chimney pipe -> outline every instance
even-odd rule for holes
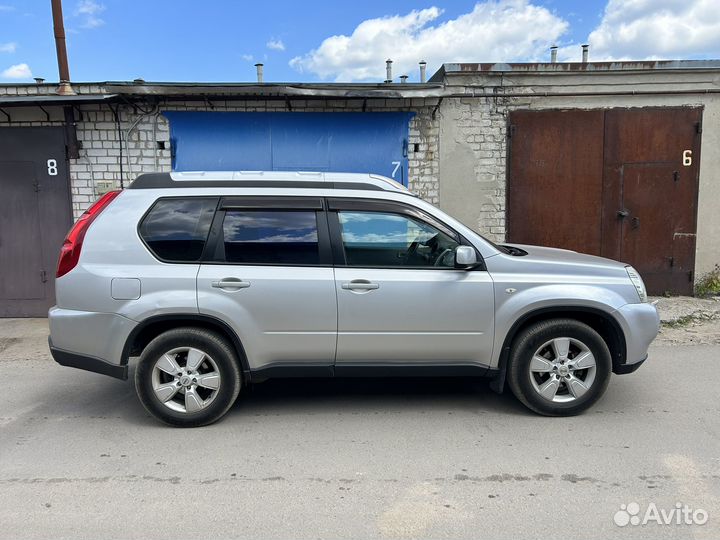
[[[554,45],[555,46],[550,47],[551,59],[551,63],[557,63],[557,59],[558,47]]]
[[[588,44],[583,44],[582,47],[582,63],[584,64],[588,62],[589,46]]]
[[[421,84],[426,82],[426,65],[427,65],[426,61],[423,60],[419,62],[420,72],[420,80]]]
[[[257,82],[262,84],[263,82],[263,70],[264,64],[260,63],[255,64],[255,65],[257,73]]]
[[[34,77],[34,80],[36,84],[40,85],[44,83],[45,79],[41,77]]]
[[[393,61],[391,59],[387,59],[386,62],[386,78],[385,83],[392,83],[392,65]]]
[[[406,75],[402,75],[399,77],[400,79],[401,84],[403,84],[407,83],[408,76]]]
[[[76,95],[70,83],[70,78],[65,36],[62,8],[62,4],[61,0],[51,0],[52,14],[58,66],[59,74],[59,85],[56,91],[58,95]]]

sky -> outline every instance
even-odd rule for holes
[[[345,0],[325,1],[299,0],[203,0],[63,0],[71,78],[74,82],[120,80],[226,82],[255,81],[255,62],[264,63],[265,82],[381,82],[385,77],[385,59],[392,58],[395,77],[406,73],[412,83],[418,80],[418,61],[426,60],[430,76],[445,62],[498,62],[549,61],[549,46],[558,45],[560,61],[580,61],[582,43],[590,43],[590,61],[640,59],[697,59],[720,58],[720,0],[502,0],[468,1]],[[0,0],[0,82],[31,82],[33,77],[58,80],[50,0]]]

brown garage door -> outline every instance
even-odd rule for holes
[[[46,316],[48,308],[54,303],[54,278],[57,259],[61,243],[72,222],[63,128],[1,128],[0,136],[0,317],[17,317]]]
[[[692,294],[700,143],[699,129],[703,109],[682,107],[596,110],[590,111],[516,111],[510,115],[510,163],[507,200],[508,212],[508,239],[513,242],[555,246],[613,258],[633,264],[642,274],[651,293]]]

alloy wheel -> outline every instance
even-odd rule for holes
[[[588,346],[578,339],[566,337],[558,337],[546,342],[538,348],[531,359],[529,367],[531,383],[535,391],[546,400],[558,403],[565,403],[574,401],[586,394],[594,382],[597,369],[596,360]]]
[[[156,397],[164,406],[176,412],[185,413],[195,413],[204,409],[210,405],[217,395],[221,384],[221,376],[217,365],[210,355],[200,349],[191,347],[179,347],[171,350],[162,355],[154,364],[152,374],[152,387]]]

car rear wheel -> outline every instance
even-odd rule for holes
[[[508,383],[515,396],[530,409],[541,414],[551,416],[565,416],[577,414],[589,408],[602,396],[610,379],[612,363],[608,347],[600,335],[588,325],[572,319],[554,319],[533,324],[524,330],[515,340],[511,349],[508,373]]]
[[[178,328],[163,333],[151,341],[142,353],[135,374],[136,390],[143,405],[154,417],[168,424],[185,427],[195,427],[209,424],[221,418],[235,402],[240,390],[241,377],[236,354],[228,342],[216,333],[201,328]]]

